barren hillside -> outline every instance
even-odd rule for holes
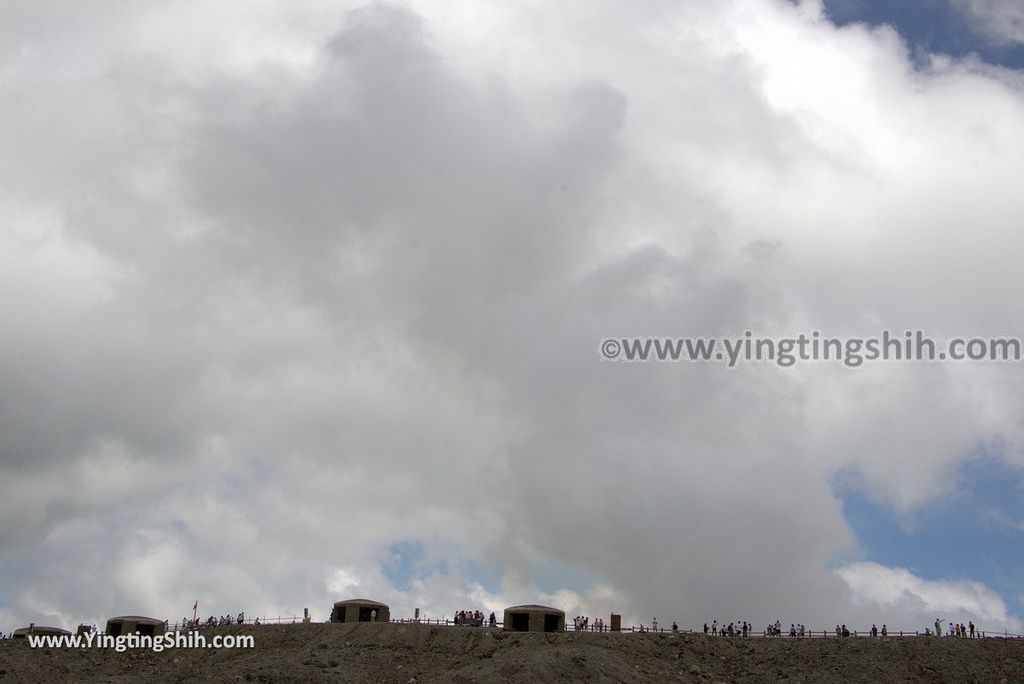
[[[255,649],[136,651],[121,653],[98,649],[32,649],[24,642],[0,641],[0,683],[76,681],[101,682],[396,682],[575,681],[780,682],[949,682],[991,684],[1024,682],[1024,640],[932,638],[763,639],[720,638],[686,635],[565,633],[559,634],[506,633],[485,628],[379,624],[302,624],[298,625],[221,628],[220,634],[254,634]]]

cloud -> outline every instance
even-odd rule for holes
[[[1024,532],[1024,520],[1019,519],[997,509],[990,509],[985,512],[985,517],[999,529],[1013,533],[1020,532]]]
[[[1019,619],[1009,614],[1007,606],[1001,597],[983,584],[971,581],[943,581],[925,580],[902,568],[891,568],[876,563],[862,562],[841,567],[837,572],[849,586],[855,602],[874,606],[887,614],[914,615],[917,619],[917,628],[923,631],[925,625],[932,625],[936,618],[948,623],[973,621],[988,631],[1006,629],[1019,632],[1022,624]]]
[[[889,364],[872,368],[609,364],[596,354],[597,341],[612,335],[787,335],[814,328],[838,335],[922,327],[938,334],[1001,334],[1018,313],[1023,99],[1008,77],[966,61],[915,69],[893,30],[832,26],[816,3],[752,1],[719,4],[650,2],[642,12],[616,5],[425,7],[357,3],[237,14],[235,4],[126,5],[114,21],[125,31],[87,23],[69,44],[40,5],[2,56],[3,141],[0,200],[10,227],[0,247],[8,333],[0,343],[0,500],[3,618],[71,623],[130,611],[177,617],[197,600],[211,612],[324,615],[349,591],[389,601],[395,615],[548,600],[574,614],[623,613],[626,621],[799,618],[809,625],[860,614],[831,564],[858,551],[829,478],[855,472],[867,494],[896,511],[915,510],[956,487],[957,467],[989,443],[1010,467],[1023,465],[1015,367]],[[396,547],[425,549],[414,576],[395,580],[390,564]],[[226,35],[195,18],[229,15],[237,30]],[[916,605],[895,602],[891,621],[919,619]]]
[[[1024,43],[1024,7],[1012,0],[956,0],[956,4],[960,7],[975,28],[983,34],[1000,44],[1009,45]]]

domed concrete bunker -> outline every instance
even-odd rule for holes
[[[113,636],[117,636],[135,633],[152,636],[165,634],[165,622],[159,619],[141,616],[119,616],[108,619],[106,623],[105,634]]]
[[[70,636],[71,632],[61,628],[47,626],[33,625],[27,627],[19,628],[12,633],[11,638],[17,639],[26,638],[29,634],[43,636]]]
[[[336,623],[351,622],[390,622],[390,614],[388,605],[368,599],[350,599],[334,603],[329,621]]]
[[[561,632],[565,630],[565,612],[548,606],[530,604],[506,608],[504,612],[503,629],[507,631],[542,632]]]

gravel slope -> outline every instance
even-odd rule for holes
[[[3,684],[72,681],[123,683],[141,681],[166,682],[411,682],[575,682],[669,681],[674,682],[948,682],[990,684],[1024,684],[1024,640],[932,638],[765,639],[717,638],[689,635],[563,633],[559,634],[514,634],[483,628],[377,624],[302,624],[298,625],[220,628],[220,634],[254,634],[257,647],[245,650],[219,649],[116,652],[98,649],[32,649],[24,642],[0,641],[0,680]]]

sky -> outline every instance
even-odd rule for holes
[[[544,602],[568,613],[696,628],[710,620],[922,630],[937,618],[1024,633],[1024,370],[1019,363],[756,363],[616,362],[601,358],[601,340],[625,336],[774,337],[814,330],[842,338],[921,329],[940,337],[1024,336],[1019,255],[1024,247],[1024,12],[1015,0],[634,2],[371,2],[109,1],[97,7],[37,0],[0,5],[0,406],[0,632],[33,623],[71,627],[129,613],[179,620],[198,601],[200,615],[327,616],[334,601],[361,595],[387,602],[396,618]]]
[[[912,3],[901,0],[824,0],[825,15],[839,26],[862,23],[874,26],[889,25],[898,31],[912,55],[926,63],[931,54],[942,54],[962,59],[973,55],[986,63],[1017,69],[1024,67],[1024,6],[1012,0],[918,0]]]

